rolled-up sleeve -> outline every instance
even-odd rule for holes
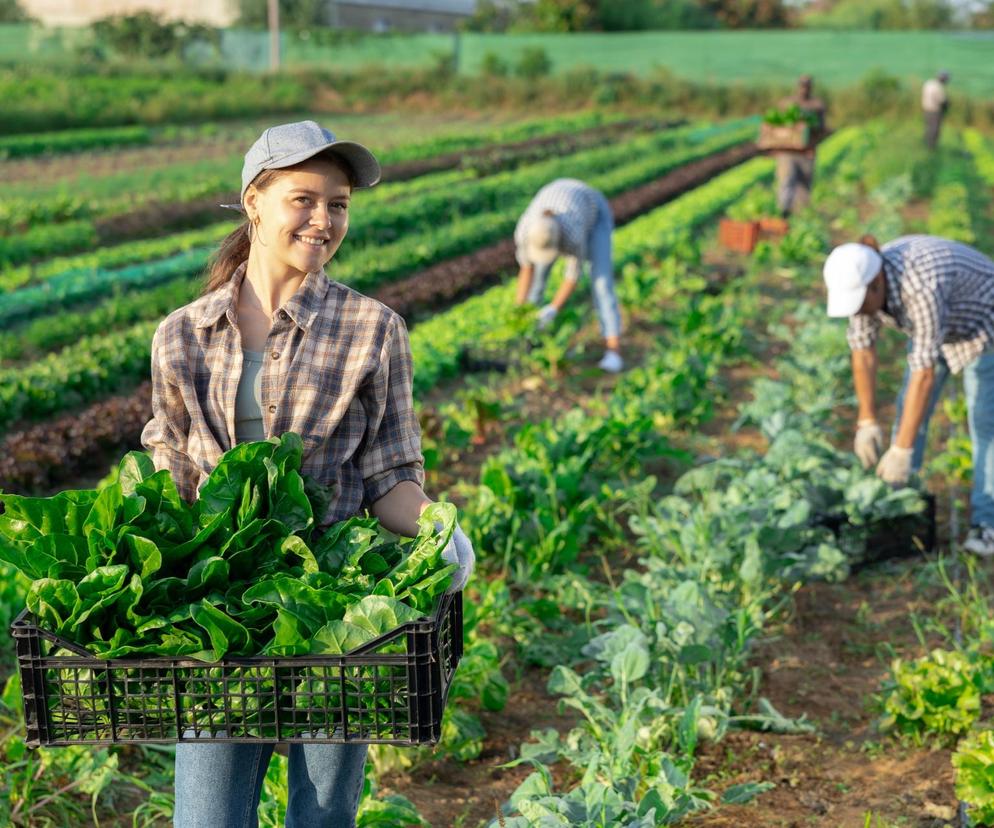
[[[933,293],[924,291],[915,293],[905,298],[905,309],[911,331],[911,343],[908,359],[908,366],[913,371],[934,367],[941,359],[941,347],[944,340],[945,332],[943,305]]]
[[[882,322],[875,315],[857,314],[850,318],[847,334],[847,340],[851,351],[863,350],[873,348],[876,342]]]
[[[151,362],[152,390],[152,418],[144,427],[141,436],[141,444],[152,453],[153,464],[157,470],[168,469],[180,495],[191,504],[196,499],[199,470],[186,452],[190,423],[190,417],[177,385],[170,375],[164,359],[163,336],[161,326],[153,336]]]
[[[413,405],[413,367],[408,332],[402,318],[393,314],[385,336],[378,369],[368,384],[362,397],[367,416],[367,431],[359,465],[363,479],[364,503],[368,508],[402,481],[410,480],[421,486],[424,481],[423,457],[421,451],[420,427]]]
[[[518,221],[514,233],[514,238],[516,258],[518,265],[523,267],[529,263],[526,247],[528,217],[527,213],[521,216]]]

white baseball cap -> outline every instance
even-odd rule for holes
[[[531,263],[539,265],[545,265],[554,261],[559,254],[559,248],[561,229],[558,221],[553,215],[541,215],[532,220],[529,225],[526,240],[526,255]]]
[[[858,313],[865,299],[867,288],[881,270],[883,260],[880,253],[867,245],[859,243],[847,243],[834,248],[824,263],[823,274],[828,291],[827,306],[827,316],[832,317],[850,317]]]

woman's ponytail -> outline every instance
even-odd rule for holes
[[[218,250],[211,258],[202,296],[208,294],[221,287],[229,281],[237,267],[248,259],[251,244],[250,239],[250,223],[246,221],[222,241]]]

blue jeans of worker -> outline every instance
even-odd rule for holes
[[[587,249],[590,262],[590,274],[593,300],[604,338],[619,336],[621,327],[618,303],[614,288],[612,248],[613,217],[609,203],[603,197],[599,203],[598,217],[587,241]],[[542,304],[548,277],[553,263],[543,265],[535,264],[528,299],[529,304],[537,305]]]
[[[968,410],[968,424],[972,442],[973,478],[971,497],[971,523],[994,527],[994,350],[986,350],[963,370],[965,396]],[[941,359],[935,367],[935,381],[922,423],[916,436],[912,460],[912,470],[918,472],[922,465],[926,446],[928,425],[950,372],[945,361]],[[892,438],[896,436],[902,413],[911,371],[906,367],[903,385],[898,397],[896,415]]]
[[[261,789],[274,748],[274,744],[223,743],[187,743],[178,744],[176,750],[174,828],[256,828]],[[289,798],[285,826],[289,828],[353,828],[364,779],[364,767],[367,745],[314,744],[306,745],[295,743],[290,745],[288,770]]]

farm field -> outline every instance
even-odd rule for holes
[[[662,66],[679,76],[703,81],[788,84],[802,67],[827,87],[842,87],[855,83],[872,70],[883,69],[907,82],[921,82],[943,67],[952,73],[956,87],[976,96],[988,95],[994,78],[990,55],[994,45],[990,32],[881,32],[796,30],[792,31],[707,31],[513,34],[461,33],[459,40],[460,72],[478,74],[483,56],[491,51],[513,66],[522,49],[540,47],[547,52],[555,72],[566,72],[579,66],[595,66],[603,71],[646,73]],[[329,65],[358,68],[375,65],[397,67],[430,65],[439,52],[451,52],[454,47],[452,34],[420,34],[400,36],[382,35],[326,46],[290,35],[283,36],[283,50],[288,66]],[[16,25],[0,26],[0,56],[58,60],[63,55],[56,38],[43,43]],[[266,39],[261,33],[227,30],[224,43],[225,61],[234,67],[252,70],[266,63]]]
[[[824,316],[821,264],[830,246],[871,231],[884,240],[911,231],[967,240],[990,254],[994,227],[994,140],[974,130],[946,131],[939,153],[924,153],[917,124],[873,122],[839,129],[820,148],[813,204],[791,220],[791,230],[745,256],[718,247],[717,220],[773,214],[773,163],[752,146],[757,120],[685,121],[669,113],[600,115],[580,113],[518,119],[453,118],[450,123],[355,116],[339,132],[383,149],[384,183],[354,200],[351,229],[328,274],[398,309],[410,327],[429,492],[454,502],[479,558],[464,604],[465,647],[437,748],[372,748],[359,826],[807,826],[939,826],[959,824],[962,797],[994,815],[994,785],[982,781],[994,671],[990,653],[990,568],[958,554],[969,471],[961,393],[952,391],[935,423],[926,484],[937,501],[938,543],[925,554],[913,546],[925,531],[928,502],[917,489],[892,490],[861,468],[849,450],[853,410],[844,327]],[[232,198],[249,123],[130,138],[112,134],[72,157],[39,139],[5,161],[0,186],[0,491],[27,496],[114,484],[115,465],[148,421],[150,337],[164,314],[198,296],[209,251],[235,224],[212,204]],[[166,826],[172,815],[172,747],[160,745],[26,749],[11,648],[0,648],[0,753],[8,769],[0,783],[0,825]],[[597,370],[598,335],[582,290],[546,333],[514,304],[512,231],[517,217],[543,182],[568,174],[589,181],[609,196],[618,226],[613,239],[627,371],[610,377]],[[286,757],[277,755],[264,785],[260,824],[280,826],[286,805]],[[0,562],[0,625],[23,608],[29,582]],[[901,342],[895,336],[884,344],[884,400],[896,392]],[[903,537],[905,558],[875,562],[883,546]]]

